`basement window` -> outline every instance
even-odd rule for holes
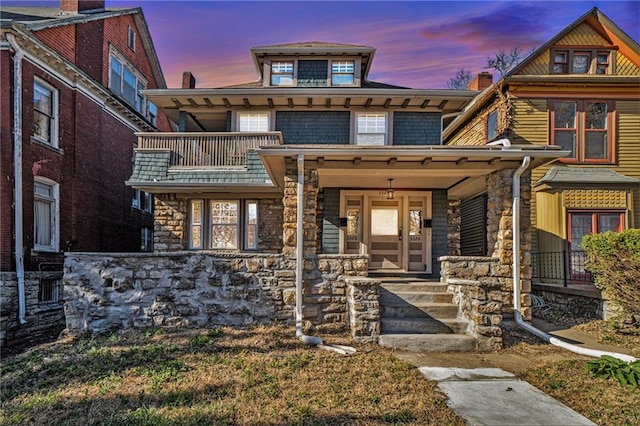
[[[60,279],[51,279],[41,278],[40,280],[38,292],[38,303],[59,303],[62,299],[62,287]]]

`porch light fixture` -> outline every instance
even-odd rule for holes
[[[390,178],[388,179],[389,183],[389,187],[386,191],[386,199],[391,200],[395,199],[394,198],[394,194],[395,190],[392,187],[393,178]]]

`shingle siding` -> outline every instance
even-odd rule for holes
[[[339,252],[339,219],[340,193],[338,188],[324,188],[324,202],[323,206],[324,214],[322,232],[322,241],[323,253],[334,254]]]
[[[327,87],[328,67],[328,62],[320,60],[298,60],[298,71],[297,75],[298,79],[297,87]]]
[[[393,145],[441,145],[441,117],[440,113],[423,112],[395,112],[393,118]]]
[[[350,134],[350,113],[347,111],[343,112],[339,111],[335,112],[278,111],[276,115],[276,131],[282,131],[284,144],[349,144]]]
[[[447,238],[447,213],[448,209],[447,202],[447,190],[433,190],[432,195],[432,275],[440,275],[440,263],[438,260],[439,257],[447,255],[447,247],[448,243]]]

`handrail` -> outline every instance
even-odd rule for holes
[[[207,133],[138,133],[138,149],[154,149],[167,150],[171,152],[170,167],[242,167],[247,165],[247,152],[265,146],[282,144],[282,132],[263,132],[259,133],[249,132],[209,132]]]

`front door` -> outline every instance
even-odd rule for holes
[[[369,244],[370,262],[370,268],[381,269],[402,269],[402,239],[403,235],[402,224],[402,204],[400,199],[388,200],[384,198],[372,198],[370,200],[369,212],[370,236]]]

